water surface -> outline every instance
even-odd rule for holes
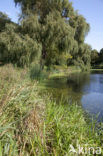
[[[60,102],[61,98],[68,100],[69,100],[68,103],[72,102],[71,103],[71,104],[75,102],[76,103],[79,105],[82,105],[83,109],[87,112],[92,116],[96,117],[98,121],[103,121],[103,72],[101,71],[98,72],[96,71],[89,73],[75,73],[70,75],[66,77],[54,78],[49,80],[46,84],[46,86],[49,92],[52,93],[54,99]]]

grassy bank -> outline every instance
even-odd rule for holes
[[[100,64],[94,64],[96,65],[92,66],[92,69],[99,70],[103,70],[103,63],[98,63]]]
[[[95,125],[90,123],[85,119],[83,110],[78,106],[74,104],[69,106],[69,103],[62,100],[58,104],[52,100],[51,96],[47,94],[43,94],[38,86],[38,81],[30,81],[27,70],[15,69],[10,65],[8,65],[0,68],[0,156],[46,156],[50,155],[55,156],[74,156],[74,154],[69,152],[71,144],[78,152],[78,144],[85,147],[86,144],[89,147],[102,147],[102,139],[100,135],[94,129]],[[92,152],[91,150],[91,155],[93,155]]]
[[[72,73],[79,72],[81,71],[81,69],[74,66],[66,67],[68,66],[54,66],[49,75],[49,78],[58,77],[65,77],[66,75],[66,77]]]

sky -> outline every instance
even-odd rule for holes
[[[81,14],[85,17],[87,21],[90,25],[91,29],[87,37],[86,38],[85,42],[91,45],[93,49],[97,49],[99,52],[102,47],[103,49],[103,0],[69,0],[73,2],[73,5],[76,11],[77,9],[80,15]],[[0,11],[7,13],[12,20],[12,21],[17,22],[18,16],[19,12],[20,14],[20,10],[17,6],[16,8],[15,5],[13,1],[14,0],[0,0]]]
[[[73,3],[74,8],[77,10],[78,10],[79,14],[81,14],[85,17],[87,21],[90,25],[91,28],[89,33],[87,37],[86,38],[86,42],[90,44],[91,45],[93,49],[97,49],[99,52],[102,47],[103,49],[103,0],[71,0]]]
[[[4,13],[8,14],[8,16],[13,20],[11,21],[17,22],[18,20],[18,15],[20,12],[20,11],[19,7],[15,7],[15,4],[13,0],[0,0],[0,11],[4,12]]]

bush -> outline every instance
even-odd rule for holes
[[[34,79],[39,80],[43,80],[48,77],[48,75],[46,71],[47,70],[42,70],[39,64],[34,64],[36,65],[32,65],[30,69],[30,79],[33,80]]]

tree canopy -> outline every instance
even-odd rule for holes
[[[18,32],[18,26],[15,25],[11,23],[12,24],[6,24],[5,29],[6,30],[1,33],[0,34],[0,60],[4,62],[8,63],[10,62],[18,65],[19,66],[25,66],[23,65],[29,66],[31,62],[35,60],[35,57],[37,57],[41,51],[41,45],[38,44],[40,43],[34,42],[34,40],[27,35],[29,34],[22,35],[22,34]]]
[[[0,12],[0,32],[3,31],[4,27],[5,29],[5,24],[10,22],[10,19],[7,14]]]
[[[103,62],[103,47],[100,51],[99,57],[100,55],[100,61]]]
[[[71,2],[67,0],[14,0],[15,4],[20,6],[22,11],[20,18],[20,22],[19,25],[12,24],[10,23],[5,25],[4,27],[5,31],[1,32],[0,37],[0,49],[4,48],[2,55],[2,59],[6,55],[6,58],[11,61],[12,60],[16,60],[15,61],[15,62],[19,62],[18,64],[27,64],[28,66],[28,63],[22,63],[19,61],[23,59],[23,62],[27,62],[26,61],[28,57],[29,63],[35,60],[33,56],[39,56],[39,61],[42,66],[46,65],[49,66],[57,64],[59,65],[62,64],[66,64],[68,59],[71,54],[72,63],[74,64],[86,69],[89,68],[90,64],[90,55],[91,47],[85,43],[84,43],[86,35],[87,35],[90,29],[89,24],[88,24],[83,16],[78,14],[74,9]],[[7,56],[4,51],[9,51]],[[8,31],[9,27],[11,29]],[[14,58],[16,55],[15,59]]]
[[[91,51],[91,64],[93,65],[97,64],[100,60],[98,51],[95,49]]]

